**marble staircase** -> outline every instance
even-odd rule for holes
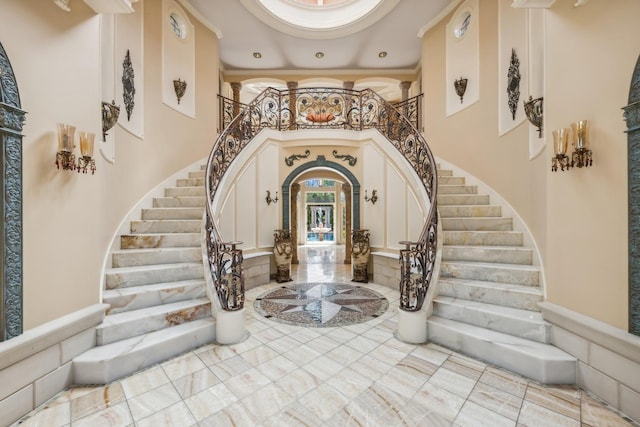
[[[466,185],[464,176],[453,176],[452,170],[439,170],[438,204],[443,232],[442,260],[439,283],[439,295],[433,300],[433,315],[428,319],[429,340],[444,346],[505,368],[546,384],[575,384],[577,364],[575,358],[551,345],[550,325],[543,320],[537,303],[543,301],[543,292],[540,286],[540,272],[535,264],[534,251],[525,245],[524,233],[514,230],[514,219],[503,215],[501,205],[492,205],[488,194],[479,194],[477,186]]]
[[[176,179],[176,186],[164,188],[164,197],[153,198],[153,207],[141,209],[139,220],[130,221],[130,233],[120,236],[120,249],[112,252],[111,267],[106,270],[103,302],[111,305],[103,322],[96,329],[96,347],[73,359],[74,382],[78,384],[104,384],[209,342],[215,340],[215,325],[209,300],[206,296],[204,272],[200,243],[202,220],[205,205],[204,170],[189,172],[188,178]]]

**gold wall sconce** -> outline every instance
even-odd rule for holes
[[[524,109],[526,116],[530,122],[532,124],[537,127],[539,138],[542,138],[543,122],[543,97],[541,97],[534,99],[529,95],[529,100],[524,102]]]
[[[372,190],[372,196],[370,197],[368,197],[367,191],[365,188],[365,194],[364,198],[365,202],[371,202],[374,206],[378,199],[377,190],[375,189]]]
[[[460,100],[462,104],[463,102],[463,97],[466,91],[468,81],[469,80],[465,78],[461,78],[454,81],[454,86],[456,94],[460,97]]]
[[[278,201],[277,190],[276,193],[275,198],[272,198],[269,190],[266,191],[266,195],[265,199],[268,206],[269,205],[272,203],[277,203]]]
[[[177,80],[173,80],[174,88],[175,93],[176,93],[178,104],[180,104],[180,99],[184,96],[186,89],[187,83],[186,81],[182,81],[179,79]]]
[[[571,124],[571,131],[568,127],[552,131],[554,142],[554,157],[552,157],[552,171],[556,172],[559,166],[562,171],[568,170],[573,167],[579,167],[577,168],[587,167],[592,165],[592,151],[587,148],[589,137],[588,120],[582,120]],[[570,161],[568,155],[566,155],[567,147],[567,142],[571,133],[574,149]]]
[[[67,124],[57,123],[58,135],[58,151],[56,154],[56,165],[57,169],[68,170],[81,172],[86,174],[90,169],[93,175],[96,170],[95,161],[93,158],[93,154],[95,134],[84,131],[79,131],[80,147],[81,154],[76,165],[74,151],[75,145],[74,141],[75,137],[75,126]]]
[[[110,104],[103,101],[102,104],[102,123],[103,141],[106,142],[107,131],[114,127],[118,120],[120,111],[120,107],[115,105],[115,100]]]

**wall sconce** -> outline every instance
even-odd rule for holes
[[[174,88],[177,98],[178,104],[180,104],[180,101],[184,94],[185,93],[187,84],[186,81],[182,81],[180,79],[176,80],[173,80]]]
[[[364,198],[365,202],[369,202],[370,201],[374,206],[378,199],[377,192],[376,188],[375,190],[374,188],[372,191],[372,196],[369,198],[367,194],[367,190],[365,190],[365,194]]]
[[[463,97],[466,91],[468,79],[464,78],[461,77],[461,78],[454,81],[454,86],[456,94],[460,97],[461,104],[463,101]]]
[[[58,151],[56,155],[56,162],[55,162],[57,169],[70,170],[76,170],[75,157],[73,153],[74,145],[75,126],[69,125],[70,124],[57,123],[58,137]]]
[[[275,198],[271,198],[271,195],[269,190],[267,190],[266,193],[267,193],[265,198],[267,205],[270,205],[272,203],[277,203],[278,201],[277,190]]]
[[[119,116],[120,111],[120,107],[115,105],[115,100],[113,100],[111,104],[105,103],[107,102],[102,102],[102,121],[103,141],[106,142],[107,131],[111,129],[117,123]]]
[[[94,144],[95,134],[93,133],[81,131],[79,132],[81,156],[78,159],[77,170],[79,174],[81,172],[86,174],[88,169],[90,169],[92,174],[94,174],[96,170],[95,161],[93,157]]]
[[[529,95],[529,101],[524,101],[524,110],[527,117],[530,122],[535,126],[536,126],[539,134],[539,138],[542,138],[543,114],[543,97],[541,97],[534,99]]]
[[[552,131],[554,142],[554,152],[555,156],[552,159],[552,170],[553,172],[557,171],[559,165],[561,170],[562,171],[569,170],[571,166],[570,159],[566,154],[568,138],[570,130],[567,128],[563,128]]]
[[[572,154],[571,167],[587,167],[592,165],[592,151],[586,148],[589,137],[588,120],[582,120],[572,124],[574,152]]]

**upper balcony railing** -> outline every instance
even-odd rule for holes
[[[415,241],[401,243],[407,246],[400,251],[400,257],[402,276],[400,284],[400,308],[406,311],[421,310],[435,267],[438,219],[436,206],[437,184],[436,164],[429,147],[418,129],[420,98],[416,97],[397,108],[370,89],[360,91],[328,88],[306,88],[282,91],[272,88],[268,88],[246,106],[221,97],[224,107],[220,109],[224,127],[213,147],[208,160],[206,172],[206,230],[209,266],[222,309],[229,311],[240,310],[244,305],[244,280],[242,268],[242,251],[235,246],[241,242],[223,242],[214,221],[212,203],[221,180],[235,158],[262,129],[268,128],[282,131],[304,129],[341,129],[361,131],[368,129],[377,129],[403,155],[420,179],[429,199],[430,205],[422,232]]]

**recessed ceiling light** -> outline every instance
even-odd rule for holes
[[[385,58],[387,56],[387,52],[386,51],[383,51],[379,52],[378,56],[381,58]]]
[[[322,58],[324,57],[324,53],[322,52],[318,52],[315,54],[316,58]]]
[[[258,59],[262,58],[262,54],[259,52],[254,52],[253,55],[254,58]]]

